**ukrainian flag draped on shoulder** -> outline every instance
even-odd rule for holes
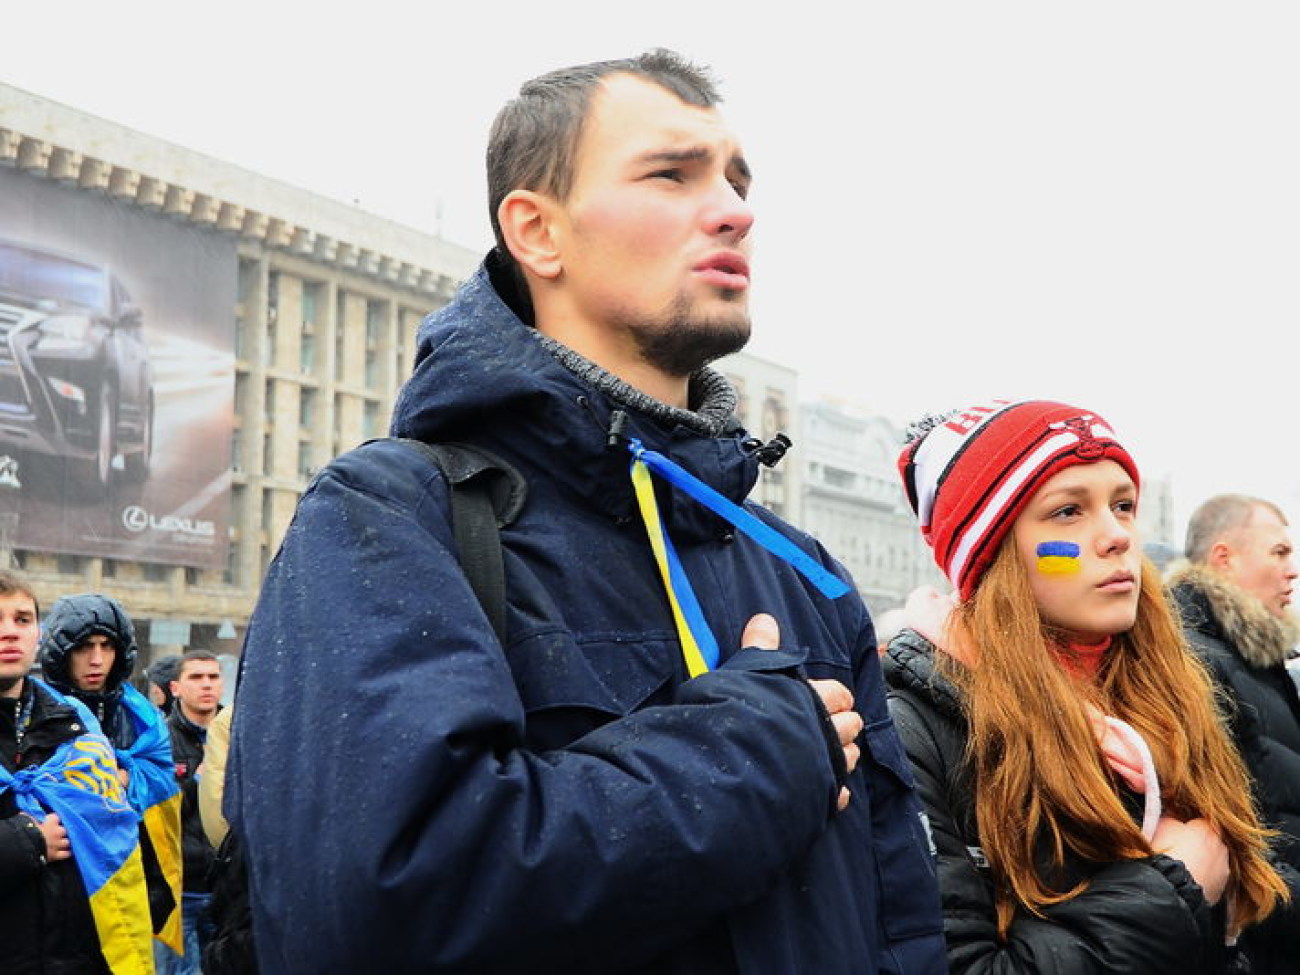
[[[68,835],[73,855],[87,890],[103,954],[113,975],[145,975],[154,971],[147,893],[139,848],[139,815],[132,809],[117,776],[113,747],[100,731],[98,722],[80,702],[62,695],[31,677],[35,690],[77,710],[88,731],[62,744],[46,762],[11,773],[0,764],[0,792],[12,788],[19,810],[41,820],[50,812],[58,815]]]
[[[181,923],[182,873],[181,792],[176,778],[169,731],[161,713],[134,687],[126,684],[122,689],[122,706],[136,731],[135,741],[129,747],[117,749],[117,763],[129,773],[127,801],[141,817],[143,830],[152,848],[165,882],[172,895],[171,905],[162,917],[155,911],[152,921],[155,936],[179,955],[183,950],[183,935]]]

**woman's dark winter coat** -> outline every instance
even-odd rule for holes
[[[953,973],[1050,973],[1056,975],[1209,975],[1228,971],[1221,910],[1212,909],[1182,863],[1164,855],[1094,865],[1069,856],[1064,868],[1072,878],[1088,878],[1088,889],[1070,900],[1044,908],[1042,918],[1021,911],[1013,920],[1005,942],[997,937],[994,889],[974,817],[974,785],[966,757],[969,727],[957,689],[935,671],[933,647],[913,630],[904,630],[891,644],[885,662],[892,714],[911,760],[938,853],[939,877],[949,961]]]
[[[1267,823],[1283,832],[1277,847],[1283,859],[1300,869],[1300,697],[1285,664],[1298,639],[1295,624],[1270,614],[1257,599],[1208,568],[1188,566],[1175,571],[1168,581],[1190,644],[1209,669],[1223,695],[1223,702],[1233,738],[1251,775],[1262,814]]]

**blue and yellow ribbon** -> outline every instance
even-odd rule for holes
[[[100,731],[97,720],[79,701],[62,695],[30,677],[36,693],[44,693],[77,710],[87,731],[61,745],[46,762],[11,773],[0,764],[0,791],[13,790],[19,810],[41,821],[49,812],[58,815],[68,836],[73,856],[87,891],[103,955],[113,975],[148,975],[154,971],[149,908],[139,844],[139,817],[129,804],[119,780],[113,747]]]
[[[851,591],[848,584],[828,570],[792,541],[661,454],[646,449],[638,439],[631,439],[628,446],[632,454],[631,477],[639,508],[663,582],[679,637],[688,674],[694,677],[718,666],[719,648],[665,528],[654,492],[651,471],[711,510],[797,570],[827,598],[837,598]]]

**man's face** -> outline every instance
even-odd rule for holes
[[[171,691],[187,716],[209,716],[217,710],[222,691],[222,677],[219,665],[216,660],[192,660],[184,662],[176,680],[171,681]]]
[[[608,76],[594,95],[576,155],[573,186],[555,227],[563,265],[558,283],[565,293],[565,315],[613,346],[623,359],[638,358],[666,375],[685,377],[707,362],[741,348],[749,337],[749,233],[754,217],[745,199],[751,178],[739,145],[715,110],[687,104],[662,87],[632,75]]]
[[[89,692],[102,692],[109,673],[115,661],[117,653],[116,647],[107,636],[97,634],[90,637],[71,652],[69,659],[69,676],[73,685],[77,690]]]
[[[1234,583],[1259,599],[1270,613],[1279,617],[1285,616],[1292,597],[1293,583],[1297,576],[1292,543],[1286,526],[1276,512],[1266,506],[1256,506],[1247,525],[1229,535],[1224,544],[1229,549],[1222,568]]]
[[[35,603],[31,596],[20,593],[0,594],[0,696],[14,697],[20,693],[23,680],[34,665],[39,637],[39,625]]]

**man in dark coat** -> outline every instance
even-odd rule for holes
[[[1172,567],[1167,581],[1179,609],[1190,645],[1209,669],[1224,699],[1230,731],[1251,777],[1263,820],[1280,832],[1275,845],[1281,859],[1300,869],[1300,697],[1285,664],[1295,651],[1300,632],[1289,610],[1297,570],[1286,518],[1276,505],[1258,498],[1227,493],[1202,502],[1189,520],[1185,550],[1186,562]],[[1251,951],[1256,973],[1294,971],[1295,958],[1281,958],[1275,966],[1268,957],[1272,940],[1268,924],[1250,936],[1259,943]]]
[[[109,970],[101,951],[85,885],[74,860],[68,836],[57,814],[51,813],[40,819],[19,810],[14,789],[0,789],[0,971],[36,975],[107,975]],[[26,581],[7,571],[0,571],[0,761],[10,775],[46,763],[61,745],[86,734],[86,725],[78,713],[28,676],[36,660],[39,635],[39,620],[35,596]]]
[[[445,475],[403,444],[371,443],[338,459],[313,482],[270,570],[246,639],[224,807],[250,853],[255,939],[262,973],[333,972],[940,973],[946,970],[935,875],[906,757],[887,713],[871,620],[841,567],[812,539],[746,499],[761,460],[781,452],[749,437],[734,420],[735,390],[706,364],[741,347],[749,334],[750,167],[721,116],[709,76],[666,51],[564,70],[529,83],[496,120],[488,152],[490,210],[499,241],[484,266],[420,331],[415,371],[395,406],[393,433],[426,441],[469,441],[514,466],[527,480],[527,501],[501,533],[506,579],[506,639],[499,642],[455,555]]]
[[[199,975],[203,947],[211,936],[212,924],[208,911],[211,899],[210,871],[216,853],[204,831],[198,805],[198,784],[204,757],[207,729],[219,710],[223,687],[222,673],[215,654],[202,650],[191,650],[183,656],[170,689],[175,701],[166,722],[170,730],[175,771],[182,793],[181,811],[183,878],[182,908],[184,935],[184,954],[180,959],[172,952],[159,952],[159,975]]]

